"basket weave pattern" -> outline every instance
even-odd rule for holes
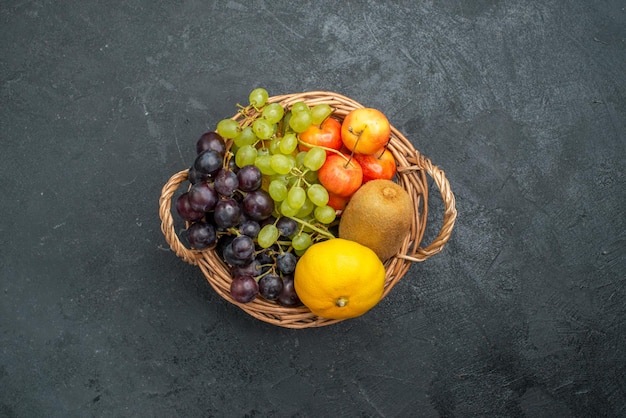
[[[410,231],[397,255],[385,262],[386,278],[383,298],[387,296],[396,283],[405,275],[413,262],[421,262],[442,251],[451,235],[456,217],[455,199],[445,173],[418,152],[404,135],[392,126],[390,139],[388,147],[395,158],[398,165],[396,180],[409,194],[415,205],[415,216],[412,222]],[[318,317],[305,307],[287,308],[259,297],[247,304],[238,303],[230,295],[231,278],[228,266],[210,249],[199,251],[186,248],[176,233],[172,211],[172,199],[177,190],[187,179],[188,170],[185,169],[173,175],[163,186],[159,203],[159,213],[161,221],[161,228],[166,240],[176,255],[186,262],[198,266],[209,283],[220,296],[239,307],[252,316],[267,323],[289,328],[304,328],[330,325],[341,321]],[[299,101],[304,101],[310,106],[321,103],[327,103],[334,109],[333,116],[341,120],[352,110],[364,106],[348,97],[325,90],[269,97],[268,103],[278,102],[287,108]],[[427,176],[431,177],[440,192],[444,205],[443,221],[437,237],[425,247],[421,247],[428,218],[428,187]],[[240,112],[231,118],[238,121],[244,117]]]

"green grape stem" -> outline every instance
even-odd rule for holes
[[[298,142],[303,145],[307,147],[311,148],[315,147],[320,148],[326,151],[334,153],[342,157],[346,162],[345,167],[349,166],[348,165],[352,160],[354,155],[354,151],[353,150],[348,158],[345,154],[344,154],[338,150],[331,148],[319,145],[313,145],[305,142],[298,138]]]
[[[222,166],[225,171],[228,167],[231,159],[232,158],[236,155],[234,153],[230,151],[230,147],[226,152],[223,159],[223,164]]]
[[[243,129],[249,126],[257,119],[258,119],[261,114],[262,110],[264,106],[258,108],[251,104],[247,106],[244,106],[240,104],[237,104],[237,108],[240,109],[238,113],[244,117],[244,122],[240,123],[241,129]]]
[[[324,236],[329,239],[333,239],[336,238],[333,234],[328,231],[318,227],[308,222],[298,218],[292,217],[288,217],[288,218],[293,220],[302,225],[311,229],[319,234]]]
[[[302,180],[307,187],[310,187],[311,185],[309,182],[308,183],[304,177],[307,173],[311,171],[311,170],[307,168],[308,169],[302,170],[299,176],[299,180]]]
[[[227,235],[231,235],[240,236],[241,234],[241,233],[238,229],[234,227],[229,227],[231,228],[227,228],[225,232],[222,234]],[[220,233],[221,232],[218,232],[218,236]]]
[[[262,278],[267,275],[271,273],[275,273],[275,270],[274,265],[265,264],[267,265],[262,265],[258,266],[261,268],[264,267],[272,267],[260,275],[258,275],[253,277],[256,282],[258,283],[260,280]]]

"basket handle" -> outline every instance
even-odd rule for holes
[[[445,175],[444,171],[433,165],[430,160],[422,155],[416,150],[414,156],[407,157],[407,161],[413,165],[398,170],[401,171],[410,171],[425,170],[428,175],[432,178],[440,191],[444,204],[444,213],[442,225],[438,235],[426,248],[418,247],[412,255],[401,254],[396,256],[414,262],[421,262],[434,255],[442,251],[445,245],[448,241],[451,235],[457,215],[457,211],[455,205],[455,197],[451,190],[449,182]]]
[[[161,196],[159,200],[159,215],[161,219],[161,228],[166,240],[175,254],[186,262],[194,265],[198,265],[198,260],[202,258],[202,253],[198,251],[193,251],[184,246],[178,236],[174,227],[174,222],[171,211],[172,197],[181,184],[188,179],[188,170],[183,170],[173,175],[172,175],[162,188]]]

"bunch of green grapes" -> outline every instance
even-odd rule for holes
[[[321,147],[312,147],[305,151],[299,151],[299,134],[305,131],[313,124],[319,125],[332,114],[332,108],[327,104],[319,104],[311,107],[303,101],[294,103],[288,110],[279,103],[268,103],[268,92],[262,88],[256,88],[249,94],[249,105],[240,109],[243,120],[227,119],[221,120],[217,125],[216,130],[219,135],[232,141],[231,149],[237,166],[255,165],[261,171],[264,181],[264,187],[275,203],[275,217],[277,221],[281,218],[290,218],[301,226],[289,238],[296,254],[301,254],[315,241],[334,237],[328,231],[329,226],[336,220],[336,210],[328,205],[329,197],[328,191],[318,182],[317,172],[325,162],[327,153]],[[275,222],[264,225],[257,237],[258,244],[263,248],[267,248],[284,239]]]

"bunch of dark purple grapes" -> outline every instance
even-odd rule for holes
[[[178,215],[189,224],[182,235],[192,248],[200,250],[213,248],[221,259],[229,266],[232,278],[231,295],[237,302],[248,303],[260,295],[264,298],[288,307],[300,305],[300,301],[294,290],[293,278],[297,257],[288,249],[281,248],[280,241],[266,249],[258,245],[257,238],[262,227],[270,223],[275,225],[285,239],[297,231],[297,223],[290,218],[274,218],[274,200],[262,188],[262,174],[258,167],[249,165],[240,168],[236,166],[223,138],[215,132],[207,132],[200,137],[196,144],[197,155],[188,173],[190,188],[176,199],[175,205]]]

